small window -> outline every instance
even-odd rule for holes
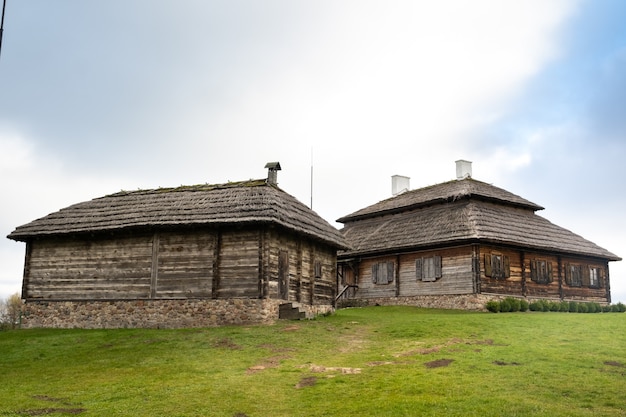
[[[316,279],[318,279],[322,277],[322,265],[320,261],[315,261],[314,266],[314,275]]]
[[[589,270],[589,286],[591,287],[598,288],[601,286],[600,283],[600,269],[595,267],[590,267]]]
[[[552,276],[552,263],[548,261],[544,260],[537,259],[533,259],[531,262],[531,280],[538,283],[543,284],[548,284],[553,281]]]
[[[436,281],[437,279],[442,277],[442,260],[441,256],[432,256],[434,257],[420,258],[416,260],[416,276],[417,280],[426,281]]]
[[[510,264],[509,257],[499,254],[485,254],[485,260],[484,258],[485,268],[485,276],[490,277],[494,279],[505,279],[510,277]]]
[[[395,266],[393,262],[380,262],[372,265],[372,283],[379,285],[385,285],[393,282],[394,278]]]
[[[569,286],[576,287],[582,287],[583,271],[582,265],[575,265],[569,264],[566,268],[566,282]]]

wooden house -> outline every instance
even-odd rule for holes
[[[24,327],[180,327],[207,326],[236,323],[265,323],[292,313],[312,315],[331,311],[336,293],[336,251],[348,248],[342,235],[313,211],[277,186],[276,173],[280,168],[279,163],[269,163],[269,178],[216,185],[200,185],[116,193],[68,207],[15,229],[8,237],[26,243],[26,250],[22,296],[25,300]]]
[[[394,178],[392,190],[398,194],[337,220],[345,225],[342,231],[351,248],[338,253],[340,305],[361,304],[407,304],[438,307],[480,309],[488,299],[508,296],[549,299],[577,300],[610,303],[609,262],[621,260],[618,256],[536,214],[542,207],[510,192],[471,178],[471,163],[457,160],[457,179],[452,181],[406,192],[406,177]]]

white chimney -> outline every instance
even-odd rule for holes
[[[392,195],[395,196],[410,190],[410,178],[405,176],[397,175],[392,175]]]
[[[471,161],[461,160],[457,160],[456,162],[455,160],[456,166],[456,174],[457,180],[462,180],[466,178],[471,178],[472,176],[472,163]]]

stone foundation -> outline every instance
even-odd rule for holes
[[[174,328],[211,327],[223,325],[256,324],[270,324],[278,320],[279,305],[286,301],[280,300],[258,299],[231,299],[225,300],[203,299],[187,300],[78,301],[28,301],[24,306],[22,321],[22,328]],[[300,305],[307,313],[307,317],[332,311],[332,306],[316,305]]]
[[[482,294],[465,294],[461,295],[440,295],[395,297],[387,297],[360,299],[345,299],[338,302],[338,308],[347,307],[385,305],[401,305],[428,308],[453,309],[463,310],[486,311],[485,305],[490,300],[498,298],[497,296]]]

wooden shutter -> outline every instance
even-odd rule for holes
[[[417,258],[415,263],[416,267],[416,279],[419,280],[423,280],[423,258]]]
[[[581,266],[582,272],[582,286],[588,287],[591,285],[590,278],[590,267],[588,266]]]
[[[373,264],[372,267],[372,282],[375,284],[377,284],[378,280],[378,268],[379,264]]]
[[[603,288],[605,287],[604,278],[605,280],[604,273],[604,268],[598,268],[598,282],[599,288]]]
[[[565,266],[565,281],[567,285],[571,286],[571,265],[568,263],[566,263]]]
[[[547,283],[549,283],[553,282],[553,272],[552,263],[551,261],[547,261]]]
[[[435,275],[435,279],[438,279],[442,277],[442,257],[440,256],[434,256]]]
[[[390,283],[394,281],[394,268],[395,264],[392,262],[388,262],[387,265],[387,283]]]
[[[531,260],[530,266],[531,274],[531,280],[535,282],[538,282],[538,269],[537,260]]]
[[[503,261],[503,274],[505,279],[510,277],[511,274],[510,269],[510,261],[508,256],[504,256],[502,257]]]
[[[484,258],[485,276],[490,277],[492,276],[492,263],[491,254],[486,254],[485,253]]]

